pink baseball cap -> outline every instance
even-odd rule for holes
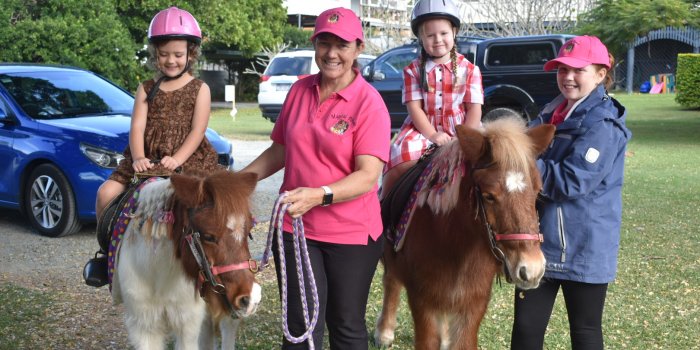
[[[351,42],[359,39],[362,42],[364,42],[364,37],[362,29],[362,25],[358,17],[352,10],[341,7],[329,9],[321,13],[316,19],[314,33],[311,38],[312,42],[320,33],[330,33],[335,35],[346,41]]]
[[[607,49],[598,37],[585,35],[575,37],[567,41],[561,48],[558,54],[558,57],[547,62],[544,66],[544,71],[549,71],[557,68],[559,64],[564,64],[576,68],[582,68],[591,64],[600,64],[610,69],[610,62]]]

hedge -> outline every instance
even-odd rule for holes
[[[700,108],[700,54],[679,54],[677,62],[676,83],[676,92],[675,101],[685,108],[691,108],[695,109]]]

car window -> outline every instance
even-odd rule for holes
[[[87,72],[77,71],[43,72],[24,72],[8,74],[0,74],[0,82],[25,112],[33,118],[38,119],[51,119],[72,117],[90,114],[125,114],[130,115],[133,105],[133,98],[127,93],[101,78]]]
[[[488,48],[486,55],[486,64],[490,66],[497,67],[528,65],[542,65],[555,57],[555,49],[552,43],[543,42],[541,43],[521,44],[517,43],[501,44],[496,44]]]
[[[472,43],[460,43],[457,45],[459,53],[461,53],[469,62],[474,63],[475,61],[475,55],[476,45]]]
[[[293,76],[310,74],[310,70],[312,59],[311,57],[275,57],[270,63],[265,71],[264,75],[288,75]]]
[[[410,62],[416,58],[416,53],[412,52],[403,52],[398,54],[388,55],[375,63],[375,72],[380,71],[385,74],[385,78],[402,78],[403,74],[403,68],[407,66]]]
[[[5,116],[9,115],[8,114],[8,110],[5,106],[5,102],[6,103],[2,97],[0,97],[0,115]]]
[[[358,57],[357,60],[360,70],[361,69],[365,66],[374,59],[372,58],[368,58]]]

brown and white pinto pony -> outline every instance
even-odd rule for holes
[[[478,328],[487,309],[495,276],[502,268],[507,280],[524,289],[536,288],[544,272],[545,259],[540,249],[539,227],[535,204],[541,185],[540,175],[535,166],[535,157],[548,147],[554,133],[554,126],[546,125],[528,130],[519,118],[504,118],[485,124],[481,131],[461,126],[457,127],[457,138],[437,150],[431,161],[433,166],[417,196],[415,209],[405,235],[402,248],[396,252],[390,243],[386,245],[382,260],[385,268],[383,279],[384,295],[383,306],[375,331],[375,341],[378,346],[388,347],[393,340],[401,288],[405,286],[414,324],[414,349],[478,349]],[[495,256],[501,252],[503,263]]]
[[[221,171],[210,175],[201,174],[173,175],[169,179],[152,182],[143,187],[137,199],[138,207],[127,227],[123,238],[113,281],[113,297],[115,304],[123,301],[125,308],[125,321],[130,343],[136,349],[164,349],[170,334],[176,337],[176,349],[213,348],[216,344],[213,327],[219,326],[221,334],[221,347],[227,349],[233,349],[239,319],[254,314],[261,297],[261,289],[254,276],[255,265],[250,256],[247,239],[252,226],[252,217],[250,213],[250,198],[257,180],[255,175]],[[189,243],[197,231],[204,255],[214,273],[214,283],[204,280],[206,276],[197,262]]]

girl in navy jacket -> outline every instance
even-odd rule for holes
[[[545,332],[557,294],[561,287],[567,308],[573,349],[603,349],[602,316],[608,283],[614,280],[616,274],[622,212],[622,191],[625,150],[632,133],[625,126],[626,110],[619,102],[607,95],[606,89],[612,82],[610,72],[614,60],[597,37],[579,36],[566,42],[556,58],[544,65],[545,70],[557,69],[557,80],[561,95],[547,105],[530,126],[549,123],[557,126],[555,137],[550,146],[536,162],[542,177],[543,187],[537,205],[540,218],[540,229],[544,236],[542,247],[547,262],[545,274],[539,288],[527,291],[515,290],[515,313],[511,343],[511,349],[542,349]]]

